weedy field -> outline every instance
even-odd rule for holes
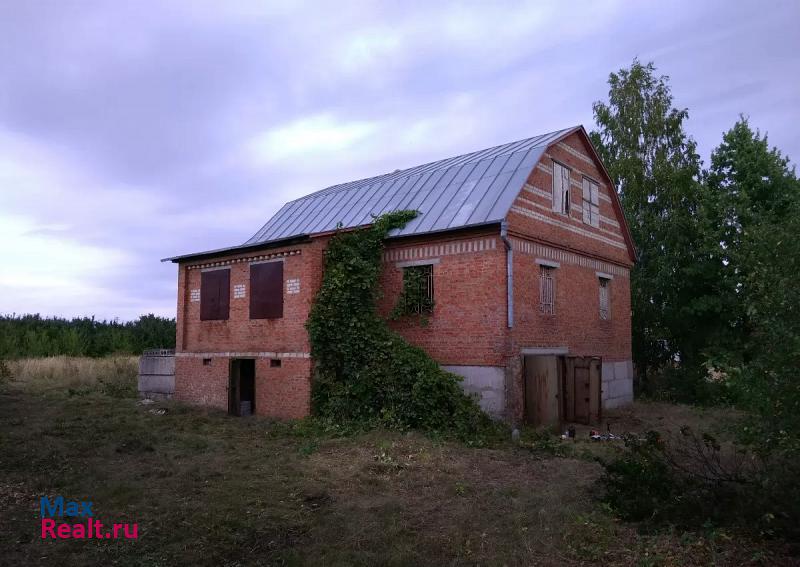
[[[602,470],[594,458],[614,452],[614,442],[592,442],[581,428],[576,442],[563,441],[557,436],[525,430],[519,447],[505,442],[479,449],[419,435],[380,431],[339,437],[309,422],[280,423],[258,418],[231,418],[222,413],[171,403],[140,404],[135,397],[135,359],[105,360],[20,361],[9,364],[10,375],[0,387],[0,564],[19,565],[448,565],[790,565],[779,547],[713,529],[700,533],[638,533],[636,525],[619,523],[599,501],[596,481]],[[138,540],[43,541],[40,536],[39,497],[56,496],[94,502],[94,514],[100,521],[139,523]],[[613,431],[715,424],[721,414],[681,406],[637,403],[633,408],[608,416]],[[68,369],[60,378],[58,364]]]

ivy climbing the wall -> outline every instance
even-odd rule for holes
[[[402,227],[418,214],[414,211],[398,211],[377,217],[370,227],[333,236],[326,254],[323,281],[307,322],[315,368],[313,407],[315,415],[341,422],[355,422],[370,426],[383,426],[395,429],[417,429],[455,434],[461,437],[469,437],[487,429],[491,423],[473,399],[465,394],[460,386],[460,377],[445,371],[421,349],[408,343],[377,314],[376,306],[384,240],[390,231]]]

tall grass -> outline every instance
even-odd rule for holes
[[[5,362],[10,373],[9,385],[33,393],[65,393],[71,395],[81,395],[93,392],[99,392],[115,397],[136,397],[137,391],[138,357],[132,356],[112,356],[101,358],[55,356],[51,357],[19,359]]]

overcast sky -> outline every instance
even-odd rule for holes
[[[638,57],[670,76],[677,106],[690,108],[689,128],[705,158],[742,112],[796,163],[800,152],[800,2],[729,1],[467,3],[405,2],[362,3],[326,2],[300,9],[264,2],[66,1],[2,0],[0,10],[0,313],[38,312],[53,315],[130,319],[147,312],[175,316],[177,267],[159,262],[165,256],[240,244],[258,230],[283,202],[335,183],[373,175],[581,123],[592,129],[591,102],[607,97],[607,76]]]

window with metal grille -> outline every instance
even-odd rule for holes
[[[610,320],[610,280],[602,277],[599,280],[599,314],[601,320]]]
[[[553,160],[553,197],[552,208],[554,212],[565,214],[569,214],[570,210],[570,169]]]
[[[555,313],[555,268],[549,266],[541,265],[540,268],[539,307],[541,313],[551,315]]]
[[[434,301],[433,272],[433,264],[425,264],[427,265],[409,266],[403,268],[403,292],[401,300],[403,302],[402,311],[407,314],[427,313],[432,312]]]
[[[599,201],[599,185],[589,178],[583,177],[583,195],[582,206],[583,222],[594,227],[599,227],[600,218]]]

